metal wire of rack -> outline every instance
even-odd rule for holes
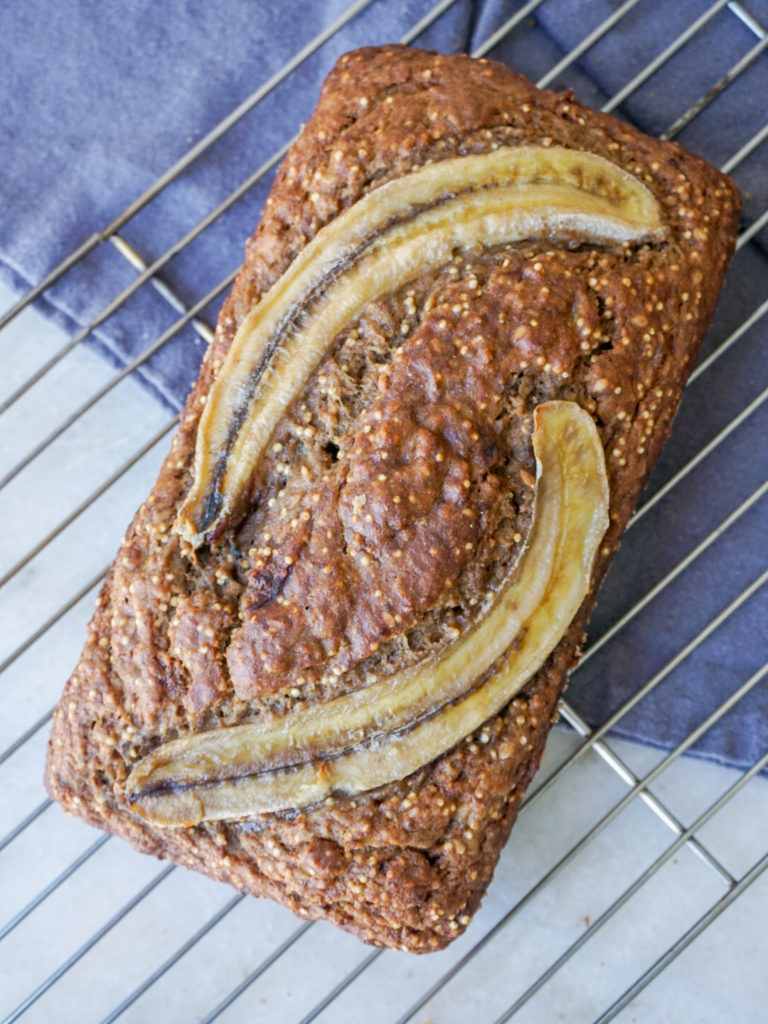
[[[572,1006],[574,984],[594,990],[568,1018],[607,1022],[638,1006],[637,999],[754,884],[768,867],[765,837],[737,814],[750,784],[768,765],[768,751],[742,771],[709,776],[709,767],[680,757],[764,684],[768,662],[751,671],[687,737],[665,754],[615,739],[615,730],[763,591],[768,568],[743,586],[594,729],[567,700],[560,711],[570,730],[556,730],[536,787],[523,804],[513,859],[505,854],[483,909],[465,936],[444,953],[414,962],[395,953],[368,949],[325,925],[297,921],[279,908],[246,899],[208,881],[152,862],[58,814],[40,794],[40,762],[52,703],[76,651],[94,594],[117,536],[112,533],[89,557],[64,563],[62,589],[42,600],[40,579],[47,560],[67,547],[79,553],[97,518],[125,522],[153,476],[176,419],[159,409],[112,444],[111,463],[99,463],[67,505],[57,500],[2,555],[0,598],[12,605],[30,595],[36,616],[0,646],[0,672],[6,679],[1,788],[12,796],[0,819],[0,863],[7,879],[42,849],[32,872],[9,887],[13,906],[0,922],[0,942],[25,963],[0,1003],[5,1020],[57,1020],[58,1007],[81,992],[78,1020],[302,1020],[495,1020],[551,1020]],[[169,263],[273,169],[293,142],[290,138],[207,216],[154,261],[145,261],[120,231],[299,66],[375,0],[358,0],[214,128],[107,226],[86,240],[0,318],[0,337],[24,330],[32,303],[100,246],[112,245],[139,273],[101,313],[67,342],[25,363],[0,400],[0,416],[13,425],[14,410],[39,409],[45,383],[63,393],[30,448],[19,455],[14,443],[0,482],[0,496],[22,505],[31,473],[69,472],[77,462],[77,445],[98,406],[132,417],[131,375],[188,324],[207,342],[213,336],[204,311],[230,285],[236,270],[187,307],[158,275]],[[761,483],[716,509],[717,522],[589,643],[577,674],[625,636],[650,604],[667,594],[708,558],[728,559],[721,547],[737,529],[759,544],[768,482]],[[156,289],[181,316],[121,372],[65,367],[82,356],[79,344],[144,286]],[[739,3],[716,0],[603,105],[608,112],[623,105],[717,16],[739,19],[755,40],[737,62],[666,129],[665,138],[677,138],[768,50],[768,31]],[[765,387],[690,454],[684,452],[636,513],[629,530],[641,532],[645,516],[677,497],[705,462],[753,424],[768,394]],[[652,941],[626,911],[640,895],[653,907],[680,887],[668,874],[679,853],[691,854],[685,883],[692,890],[677,923]],[[704,379],[714,365],[724,366],[766,321],[768,297],[758,295],[742,321],[716,337],[688,383]],[[539,79],[539,85],[562,84],[575,64],[642,0],[627,0]],[[500,25],[474,53],[487,54],[533,16],[543,0],[531,0]],[[665,782],[671,771],[687,781],[694,765],[710,781],[698,803],[683,803]],[[574,927],[580,881],[606,872],[603,900]],[[768,138],[768,124],[760,124],[722,166],[738,180],[739,168]],[[527,955],[512,931],[535,935],[544,913],[551,915],[548,954]],[[600,979],[581,952],[608,959],[612,947],[634,944],[635,954],[613,964],[612,978]],[[741,843],[737,851],[708,838],[707,827],[721,815],[729,816]],[[402,36],[414,43],[455,1],[443,0]],[[740,254],[768,223],[768,209],[744,226],[738,244]],[[19,679],[51,677],[48,687],[20,688]],[[59,387],[84,371],[89,389]],[[551,850],[552,832],[545,823],[557,817],[559,845]],[[98,978],[82,997],[85,968]],[[156,921],[174,921],[162,935]]]

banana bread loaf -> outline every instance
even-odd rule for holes
[[[439,949],[463,931],[480,903],[542,750],[600,582],[664,440],[712,313],[738,228],[738,197],[730,180],[677,145],[648,138],[615,118],[584,109],[569,95],[540,90],[501,64],[389,46],[344,55],[326,81],[317,109],[282,165],[153,492],[135,517],[100,594],[83,653],[56,711],[46,773],[47,789],[67,810],[147,851],[197,869],[252,894],[274,898],[305,918],[327,917],[371,943],[417,952]]]

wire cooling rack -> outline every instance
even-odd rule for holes
[[[595,666],[609,674],[612,655],[655,602],[694,600],[701,579],[724,579],[715,613],[638,681],[633,696],[592,729],[571,700],[562,703],[563,728],[553,730],[544,766],[525,804],[484,906],[465,935],[445,952],[418,959],[368,948],[326,924],[302,923],[271,903],[246,899],[203,878],[157,863],[61,814],[44,796],[39,779],[52,705],[76,656],[96,590],[124,525],[149,487],[176,421],[137,389],[131,375],[177,333],[189,325],[208,342],[207,306],[227,289],[235,272],[185,306],[162,279],[163,269],[280,162],[291,138],[200,223],[157,259],[147,263],[120,232],[245,116],[257,116],[260,102],[375,0],[356,3],[243,102],[113,221],[86,241],[1,317],[0,498],[4,503],[0,575],[2,701],[0,848],[0,1011],[7,1021],[398,1021],[705,1020],[762,1020],[768,994],[760,949],[733,936],[760,935],[765,903],[766,833],[765,752],[740,770],[680,757],[729,720],[768,675],[767,629],[754,631],[745,646],[744,675],[686,738],[665,753],[616,738],[636,707],[658,694],[680,670],[702,671],[709,649],[763,593],[768,569],[735,585],[727,573],[745,547],[765,551],[766,480],[743,492],[727,485],[712,498],[707,528],[692,535],[684,557],[623,585],[630,597],[590,640],[572,686]],[[731,444],[751,444],[768,389],[762,388],[736,409],[714,408],[691,450],[673,439],[624,545],[642,544],[642,529],[685,528],[687,489],[715,458],[731,460]],[[767,31],[741,4],[717,0],[676,36],[659,28],[659,51],[604,106],[619,109],[722,19],[737,19],[745,28],[745,51],[663,134],[682,138],[759,61],[766,59]],[[138,274],[93,322],[64,342],[48,337],[30,309],[33,302],[104,245],[114,247]],[[80,342],[145,286],[159,291],[180,316],[139,358],[118,374],[80,347]],[[750,290],[737,323],[716,324],[682,405],[698,416],[695,389],[751,360],[759,387],[757,333],[765,330],[768,295]],[[627,0],[542,76],[539,84],[568,85],[577,64],[641,1]],[[735,177],[768,140],[768,123],[745,124],[741,146],[720,164]],[[499,25],[475,53],[479,57],[523,30],[542,3],[532,0]],[[768,210],[747,219],[727,288],[738,288],[740,262],[768,221]],[[403,42],[416,42],[453,4],[442,0],[417,24],[403,26]],[[693,1012],[673,1012],[676,996]]]

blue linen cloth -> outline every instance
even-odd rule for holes
[[[246,0],[39,0],[0,7],[0,200],[0,273],[22,293],[95,231],[102,229],[225,116],[346,10],[351,0],[293,0],[279,4]],[[434,0],[375,0],[351,20],[121,229],[120,234],[150,264],[181,238],[293,135],[312,110],[323,78],[338,55],[356,46],[396,41],[433,7]],[[591,723],[600,723],[765,568],[765,551],[753,542],[765,520],[765,502],[759,503],[572,678],[569,701]],[[612,624],[766,478],[766,411],[762,408],[676,489],[674,501],[662,501],[628,533],[590,626],[593,637]],[[618,732],[666,748],[678,742],[765,659],[768,594],[764,588],[623,720]],[[550,85],[573,88],[580,100],[599,108],[711,5],[700,0],[641,0]],[[646,131],[661,134],[759,42],[733,11],[723,8],[617,111]],[[661,484],[767,386],[764,319],[691,388],[648,493]],[[198,301],[236,269],[272,178],[269,173],[159,273],[187,307]],[[547,0],[489,53],[538,81],[607,17],[620,11],[610,0]],[[768,120],[768,50],[681,131],[680,141],[719,165],[730,157]],[[74,333],[135,279],[135,272],[111,244],[98,246],[48,290],[39,305]],[[151,286],[144,286],[87,339],[122,367],[175,322],[178,315]],[[696,745],[696,752],[731,764],[749,764],[768,747],[768,691],[762,685]],[[457,0],[415,43],[445,52],[472,51],[524,5],[503,0]],[[705,353],[732,331],[768,296],[767,229],[738,254]],[[205,345],[188,326],[162,347],[137,373],[160,401],[177,410],[197,372]],[[749,223],[768,207],[765,143],[735,171]],[[768,0],[751,0],[749,12],[768,26]],[[200,314],[213,323],[222,292]]]

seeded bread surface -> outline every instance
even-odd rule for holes
[[[327,917],[371,943],[422,953],[442,947],[463,931],[482,898],[541,753],[601,579],[663,443],[710,318],[738,228],[738,197],[729,179],[675,144],[650,139],[613,117],[588,111],[567,94],[542,92],[501,64],[395,47],[359,50],[342,58],[326,81],[317,109],[280,169],[157,483],[133,521],[98,599],[84,651],[55,714],[46,773],[47,790],[68,810],[150,852],[204,872],[251,894],[274,898],[305,918]],[[533,407],[554,398],[575,401],[593,415],[605,448],[612,518],[595,567],[592,592],[549,660],[505,710],[442,757],[402,781],[353,799],[336,797],[308,810],[236,823],[204,823],[191,828],[151,828],[115,795],[136,762],[160,743],[184,734],[300,710],[421,659],[470,627],[483,596],[499,585],[520,553],[530,524],[535,474],[529,434]],[[249,514],[213,548],[185,551],[174,529],[175,514],[190,485],[197,424],[206,395],[241,321],[318,230],[367,192],[430,161],[518,144],[556,145],[600,154],[639,178],[657,197],[668,223],[663,244],[611,248],[536,242],[465,253],[367,309],[340,337],[277,429],[254,479]],[[370,521],[360,515],[362,494],[373,510]]]

